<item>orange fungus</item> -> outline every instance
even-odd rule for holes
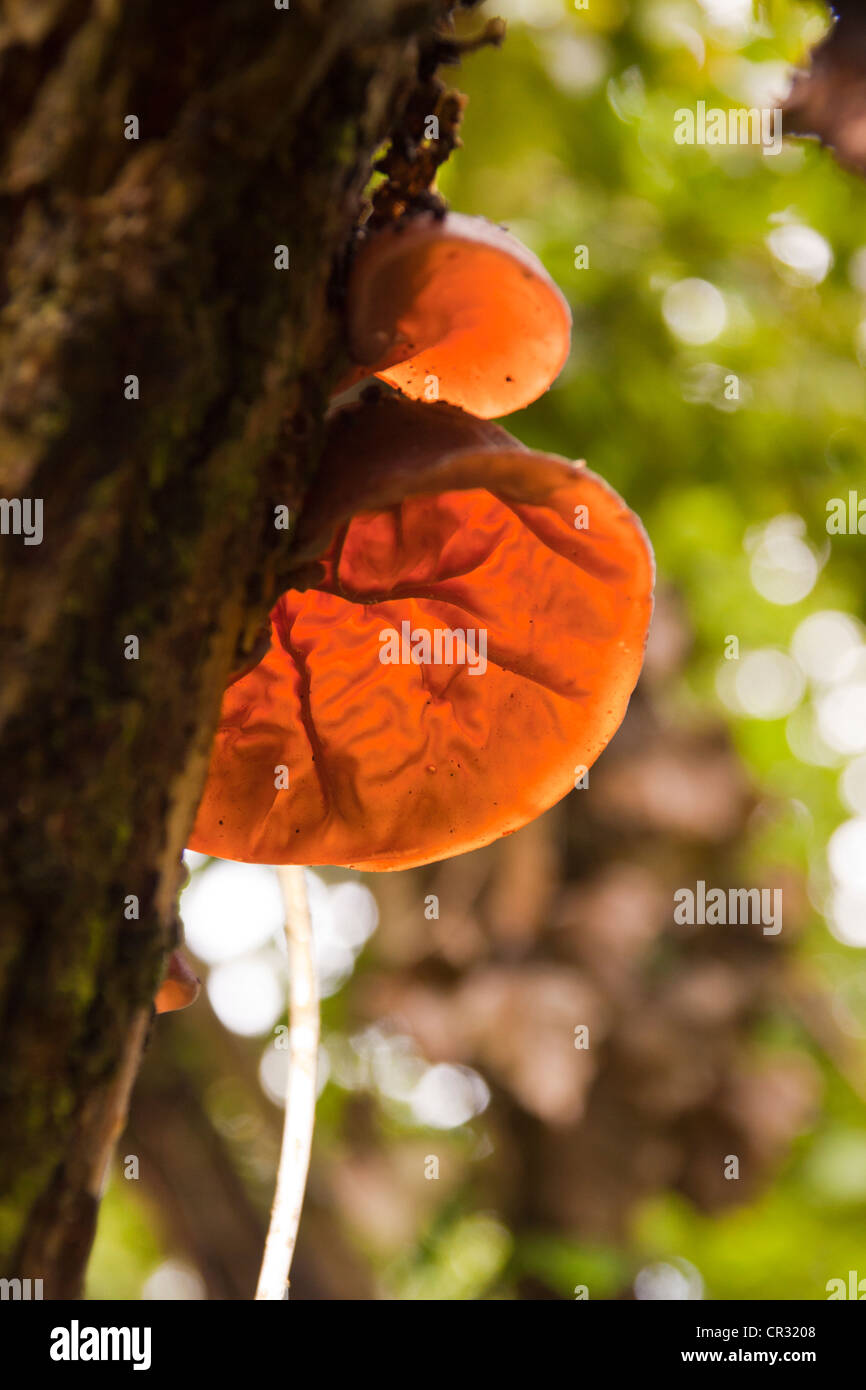
[[[547,390],[561,370],[569,353],[571,322],[569,306],[537,257],[506,231],[482,218],[450,213],[441,218],[427,213],[370,235],[357,254],[350,274],[347,299],[350,349],[358,368],[342,385],[346,386],[370,374],[378,375],[414,399],[447,401],[485,419],[520,410]]]
[[[618,729],[639,674],[652,607],[653,561],[641,524],[612,490],[581,464],[527,450],[500,428],[449,407],[380,396],[343,409],[330,422],[323,462],[301,519],[294,552],[307,584],[321,562],[315,587],[292,589],[271,610],[271,646],[261,662],[226,690],[207,783],[190,846],[205,853],[250,862],[346,865],[379,871],[422,864],[481,846],[525,824],[569,792]]]
[[[154,1000],[154,1008],[157,1013],[171,1012],[184,1008],[193,1003],[198,996],[200,988],[200,981],[181,952],[177,950],[170,954],[165,978],[159,988]]]

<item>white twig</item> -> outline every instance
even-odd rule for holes
[[[285,931],[289,957],[290,995],[289,1063],[283,1135],[275,1195],[255,1300],[279,1301],[287,1297],[290,1270],[304,1198],[313,1133],[317,1092],[316,1080],[319,1033],[319,1013],[310,912],[302,866],[284,866],[277,869],[286,911]]]

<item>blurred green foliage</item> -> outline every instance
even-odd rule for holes
[[[812,873],[815,902],[826,887],[823,863],[827,839],[846,813],[837,793],[841,755],[822,767],[793,756],[785,720],[739,717],[720,701],[715,686],[727,636],[738,636],[741,653],[766,646],[785,650],[805,615],[830,609],[864,618],[864,537],[826,534],[827,503],[855,488],[866,497],[864,386],[866,299],[862,249],[866,243],[866,185],[812,140],[789,140],[776,156],[754,146],[678,145],[673,137],[678,109],[769,106],[787,90],[786,65],[799,64],[830,23],[827,7],[790,0],[755,7],[666,0],[594,0],[580,11],[567,0],[514,0],[500,9],[513,18],[503,52],[481,51],[453,79],[470,97],[463,132],[465,146],[445,169],[441,187],[454,208],[504,222],[536,251],[569,298],[575,315],[574,347],[566,371],[546,397],[505,424],[527,444],[586,459],[643,518],[654,546],[661,584],[673,584],[684,599],[696,640],[681,693],[682,708],[722,712],[757,780],[780,799],[779,813],[758,839],[760,857]],[[817,1298],[830,1274],[866,1273],[866,1134],[862,1102],[845,1082],[830,1074],[825,1114],[773,1191],[754,1207],[705,1217],[675,1198],[654,1202],[637,1223],[632,1263],[684,1257],[698,1266],[709,1298]],[[747,542],[761,525],[779,516],[796,516],[821,568],[812,590],[798,602],[778,604],[755,592]],[[835,939],[817,910],[801,950],[840,995],[862,1038],[866,1032],[863,954]],[[702,345],[685,341],[664,321],[663,300],[670,285],[693,278],[708,282],[723,295],[727,318],[721,332]],[[517,1254],[566,1294],[573,1284],[606,1282],[580,1245],[554,1240]],[[821,279],[782,263],[767,243],[775,228],[799,225],[815,230],[833,256]],[[739,379],[739,401],[726,400],[723,383],[731,373]],[[742,24],[712,22],[724,12],[744,17]],[[575,268],[581,245],[589,266]]]

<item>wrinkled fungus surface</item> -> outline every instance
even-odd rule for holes
[[[322,560],[317,587],[286,592],[271,613],[271,646],[262,662],[228,688],[191,847],[226,858],[265,863],[338,864],[378,870],[415,866],[483,845],[533,819],[573,788],[576,768],[589,767],[618,729],[640,671],[652,604],[653,563],[641,525],[611,488],[581,465],[526,450],[503,430],[448,407],[383,398],[347,408],[332,418],[324,459],[297,538],[298,564]],[[473,647],[461,663],[458,632]],[[430,660],[412,660],[412,643],[422,658],[425,633]],[[281,766],[288,768],[289,788],[278,787]]]

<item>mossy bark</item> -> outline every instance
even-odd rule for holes
[[[287,12],[267,0],[191,0],[130,5],[119,0],[5,0],[0,28],[0,496],[44,501],[42,543],[0,535],[0,1058],[0,1274],[44,1279],[45,1297],[75,1296],[93,1231],[106,1146],[120,1119],[149,1021],[149,1002],[174,935],[180,855],[194,815],[225,678],[251,648],[278,584],[288,537],[274,526],[275,506],[298,510],[315,458],[318,425],[342,358],[338,279],[372,157],[414,87],[420,52],[447,7],[439,0],[293,0]],[[289,248],[290,269],[276,269],[275,247]]]

